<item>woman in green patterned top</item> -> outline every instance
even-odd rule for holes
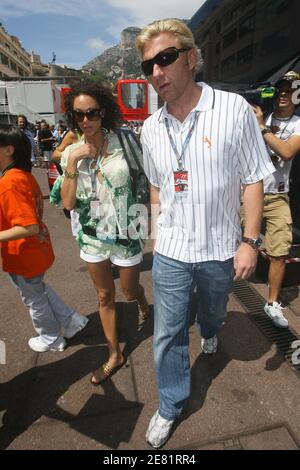
[[[84,137],[81,141],[67,147],[62,154],[61,161],[64,177],[61,189],[61,195],[65,209],[77,211],[79,218],[79,228],[77,239],[80,249],[80,257],[85,261],[99,299],[99,312],[108,346],[108,360],[95,371],[91,379],[92,384],[97,385],[107,378],[126,362],[119,346],[116,324],[115,289],[111,263],[119,267],[121,286],[128,301],[137,300],[140,313],[146,319],[150,310],[143,289],[139,282],[139,274],[142,255],[143,243],[136,227],[136,220],[128,216],[128,210],[135,201],[132,194],[130,174],[117,136],[113,131],[118,125],[120,118],[118,107],[109,89],[101,84],[87,84],[74,89],[68,94],[66,106],[71,126],[80,128]]]

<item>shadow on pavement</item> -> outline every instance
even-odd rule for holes
[[[34,367],[17,376],[10,381],[0,384],[0,417],[2,412],[2,425],[0,429],[0,449],[6,449],[12,441],[24,432],[34,423],[44,417],[68,423],[71,428],[109,448],[115,449],[119,447],[120,442],[129,442],[137,421],[144,405],[136,401],[126,398],[116,387],[113,381],[117,382],[124,378],[127,387],[126,392],[131,398],[135,396],[130,388],[132,382],[130,369],[122,368],[113,378],[96,388],[89,384],[89,379],[93,370],[106,360],[107,350],[103,333],[100,327],[98,312],[89,315],[90,321],[85,330],[74,339],[67,342],[69,347],[80,347],[74,354],[57,361],[58,354],[68,354],[69,348],[63,353],[46,353],[55,355],[55,360],[45,365]],[[77,413],[73,413],[73,409],[80,407],[80,402],[87,395],[88,399]],[[62,408],[59,403],[64,402],[66,396],[68,410]],[[70,390],[76,383],[76,393]],[[126,332],[122,332],[121,336],[126,336]],[[118,311],[122,307],[118,304]],[[124,419],[124,425],[120,424]],[[85,381],[80,381],[85,377]]]
[[[299,285],[291,285],[293,286],[284,287],[281,289],[280,294],[280,299],[285,306],[289,306],[293,301],[299,297]]]
[[[259,359],[269,351],[271,346],[269,342],[258,331],[257,327],[250,321],[248,316],[238,311],[229,311],[227,317],[226,324],[220,332],[218,350],[216,354],[210,356],[200,353],[192,367],[191,372],[191,395],[186,409],[176,427],[183,421],[203,407],[209,389],[212,383],[222,372],[232,360],[244,362],[255,361]],[[274,356],[266,361],[265,369],[270,371],[278,369],[285,360],[283,356],[276,352]],[[243,402],[248,397],[242,396],[237,396],[237,401]],[[200,337],[199,339],[199,352],[200,350]]]

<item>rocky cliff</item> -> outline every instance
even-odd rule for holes
[[[135,46],[135,39],[141,29],[134,27],[129,27],[122,31],[120,44],[106,50],[100,55],[86,64],[83,68],[84,70],[94,72],[101,72],[109,81],[114,82],[121,78],[143,78],[140,66],[140,61]]]

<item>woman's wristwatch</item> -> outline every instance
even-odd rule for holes
[[[253,249],[258,250],[260,247],[262,243],[262,239],[260,238],[250,238],[242,236],[242,242],[249,244]]]

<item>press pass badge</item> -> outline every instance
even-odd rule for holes
[[[91,202],[90,200],[90,216],[93,218],[101,219],[100,206],[100,201],[96,200],[92,200]]]
[[[174,176],[174,188],[176,195],[178,195],[182,196],[187,194],[188,190],[188,171],[180,170],[178,170],[173,172]]]

